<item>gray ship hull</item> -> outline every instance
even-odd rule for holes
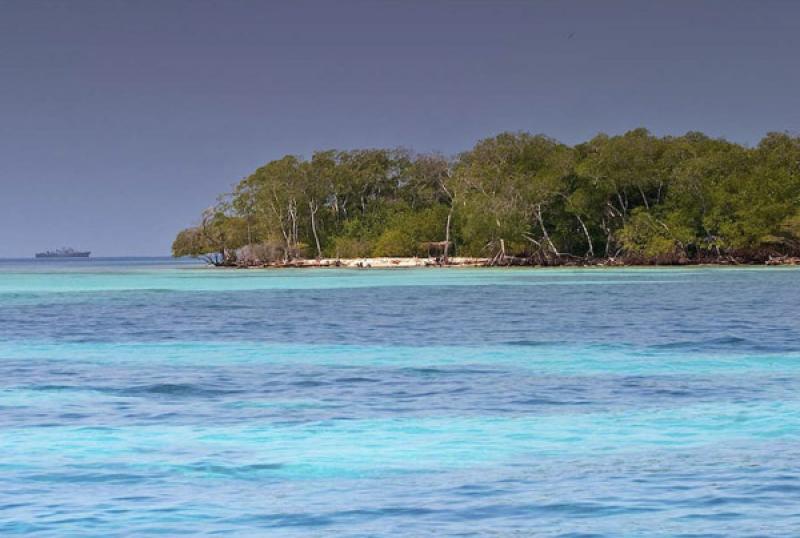
[[[84,252],[56,253],[36,253],[35,256],[37,258],[88,258],[92,252],[86,251]]]

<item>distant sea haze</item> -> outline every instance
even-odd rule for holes
[[[797,527],[794,506],[800,503],[800,406],[799,269],[790,267],[726,268],[483,269],[369,271],[341,269],[214,271],[196,261],[92,259],[80,261],[0,261],[0,295],[5,309],[0,321],[0,535],[81,535],[220,534],[240,536],[447,535],[792,535]]]

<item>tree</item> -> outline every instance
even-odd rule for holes
[[[406,199],[412,211],[444,205],[448,208],[444,224],[444,243],[443,260],[447,263],[453,237],[451,231],[456,202],[457,186],[453,180],[451,163],[443,156],[436,154],[424,154],[416,157],[413,161],[408,173],[409,179],[403,189]]]
[[[223,265],[232,263],[236,261],[235,250],[247,244],[247,228],[246,221],[241,217],[229,215],[226,211],[230,208],[224,203],[219,204],[204,211],[201,222],[198,226],[182,230],[178,235],[172,245],[173,257],[188,256],[199,257],[214,265]]]
[[[622,258],[642,264],[733,257],[753,260],[798,252],[800,212],[800,139],[784,133],[768,133],[754,149],[693,132],[677,137],[657,137],[641,128],[617,136],[599,135],[572,148],[541,134],[505,133],[479,141],[473,148],[452,159],[436,154],[414,154],[405,149],[367,149],[318,151],[308,160],[290,155],[267,163],[235,186],[234,191],[203,214],[199,225],[179,232],[172,249],[175,255],[202,256],[219,265],[236,263],[239,247],[249,245],[248,253],[259,252],[271,260],[277,255],[285,262],[313,252],[312,256],[426,255],[421,245],[442,244],[445,262],[456,245],[460,254],[489,257],[494,263],[513,261],[547,264],[571,259]]]

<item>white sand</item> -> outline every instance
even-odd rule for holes
[[[307,267],[334,267],[357,268],[386,268],[435,267],[441,265],[433,258],[405,257],[371,257],[367,258],[351,258],[345,259],[325,258],[318,260],[314,259],[294,260],[284,266]],[[482,266],[488,263],[488,258],[450,257],[447,266]],[[281,267],[283,263],[269,265]]]

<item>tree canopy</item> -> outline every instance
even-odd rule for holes
[[[734,257],[756,260],[772,255],[800,254],[800,138],[783,133],[769,133],[753,148],[691,132],[679,137],[658,137],[641,128],[617,136],[602,135],[572,147],[540,134],[505,133],[479,141],[472,149],[452,158],[436,154],[417,154],[404,149],[329,150],[316,152],[308,159],[290,155],[263,165],[202,214],[199,225],[180,231],[173,245],[174,256],[202,256],[216,264],[305,258],[427,255],[426,244],[447,244],[444,254],[502,259],[512,257],[546,265],[572,259],[619,258],[635,263],[676,263]]]

